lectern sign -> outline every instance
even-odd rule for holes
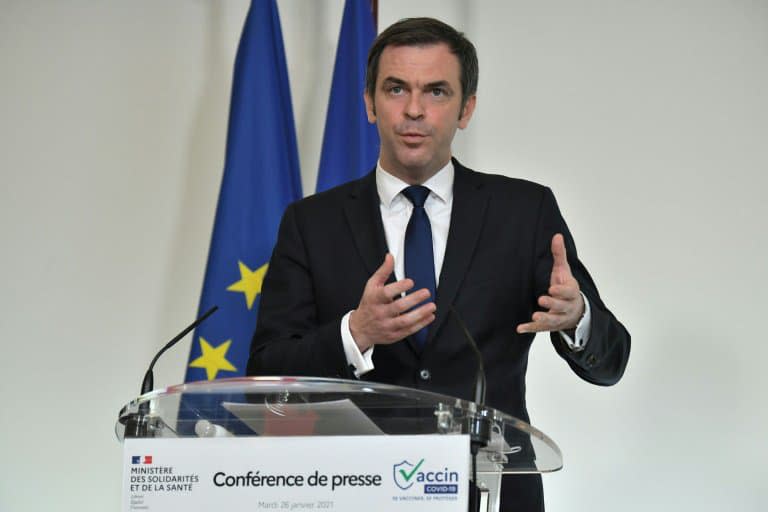
[[[360,512],[393,511],[466,511],[469,461],[469,437],[452,435],[376,436],[183,438],[177,439],[125,439],[124,447],[123,511],[188,512],[218,510],[225,512],[247,510]]]

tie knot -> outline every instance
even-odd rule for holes
[[[417,185],[406,187],[402,192],[403,194],[415,207],[423,207],[426,200],[431,190],[425,186]]]

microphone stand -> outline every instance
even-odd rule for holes
[[[470,418],[469,430],[470,438],[470,449],[472,457],[472,477],[476,490],[473,502],[475,511],[479,511],[480,499],[477,477],[477,456],[481,448],[487,446],[490,441],[491,433],[491,421],[488,416],[488,411],[485,406],[486,386],[486,379],[482,355],[474,339],[455,308],[451,306],[450,312],[466,338],[476,357],[478,364],[475,380],[475,388],[474,399],[476,406],[475,414]]]
[[[143,395],[153,390],[153,368],[160,356],[205,320],[216,311],[218,310],[218,306],[213,306],[200,317],[171,339],[155,356],[152,360],[142,382],[140,395]],[[139,438],[148,437],[150,413],[148,400],[139,404],[138,411],[127,416],[124,421],[125,427],[125,437]]]

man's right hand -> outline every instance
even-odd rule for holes
[[[418,331],[435,320],[435,302],[422,303],[431,297],[428,289],[421,289],[403,296],[402,294],[414,288],[414,280],[406,279],[386,284],[394,269],[394,259],[391,254],[387,254],[383,263],[368,280],[358,307],[349,317],[350,332],[361,352],[365,352],[375,344],[390,344],[400,340]],[[411,309],[420,304],[419,308]]]

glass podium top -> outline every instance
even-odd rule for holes
[[[177,385],[144,394],[123,406],[114,429],[120,442],[127,437],[198,437],[372,435],[468,435],[472,423],[480,419],[490,424],[490,442],[479,451],[478,472],[539,473],[555,471],[562,467],[562,457],[559,448],[550,438],[527,423],[500,411],[448,396],[419,390],[372,382],[306,377],[242,377]]]

